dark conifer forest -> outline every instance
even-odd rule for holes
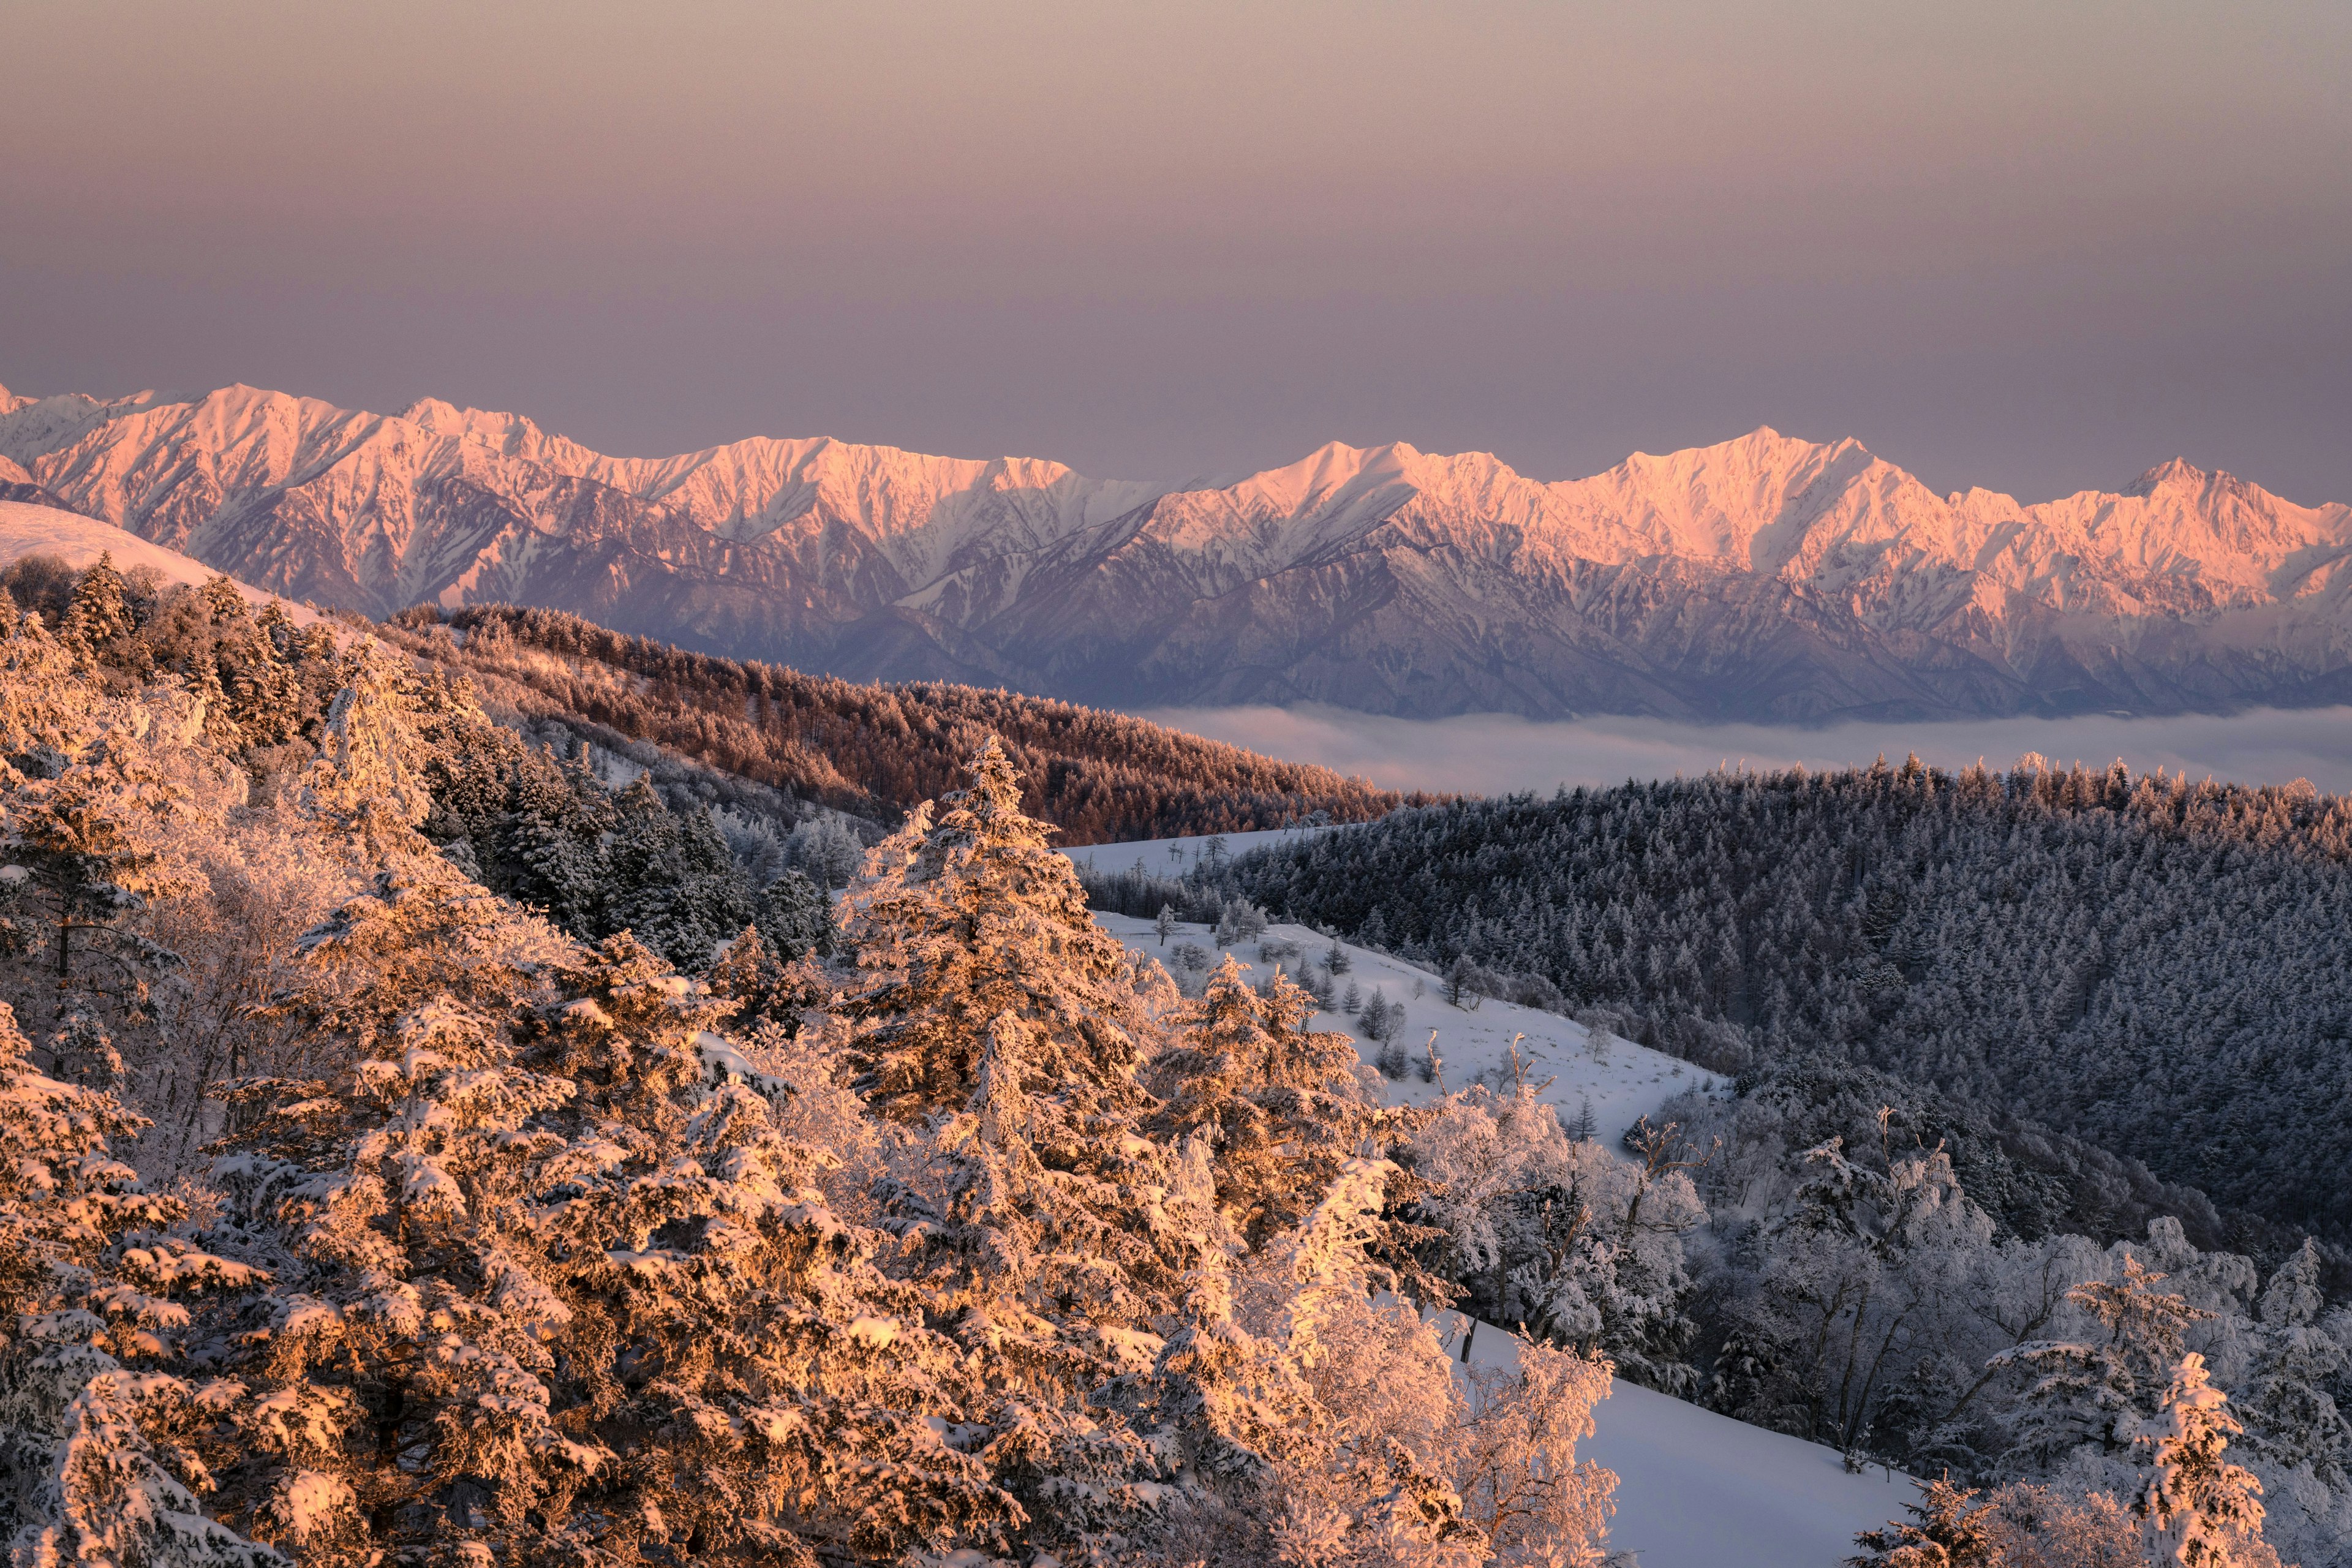
[[[1443,967],[1457,959],[1558,992],[1562,1009],[1612,1021],[1620,1032],[1735,1074],[1819,1052],[1933,1085],[1980,1106],[2007,1108],[2141,1159],[2160,1176],[2344,1243],[2352,1232],[2352,799],[2319,796],[2308,784],[2252,788],[2112,769],[2057,771],[2029,758],[2013,772],[1941,773],[1916,763],[1819,774],[1748,773],[1433,806],[1236,860],[1225,874],[1233,889],[1269,909]]]

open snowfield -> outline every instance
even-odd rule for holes
[[[1854,1534],[1895,1518],[1916,1494],[1908,1478],[1876,1468],[1849,1474],[1836,1450],[1745,1424],[1619,1379],[1608,1399],[1594,1407],[1595,1433],[1578,1452],[1618,1473],[1617,1511],[1611,1527],[1610,1548],[1637,1553],[1642,1568],[1833,1568],[1854,1551]],[[1517,1337],[1490,1324],[1478,1323],[1469,1340],[1470,1364],[1511,1366],[1518,1355]],[[1457,1360],[1469,1321],[1448,1311],[1436,1321]]]
[[[1207,837],[1180,837],[1068,847],[1062,850],[1076,864],[1091,863],[1097,871],[1118,873],[1137,868],[1163,876],[1181,876],[1197,863],[1206,849]],[[1220,835],[1229,858],[1274,844],[1297,841],[1318,833],[1332,831],[1331,827],[1297,827]]]
[[[1635,1121],[1688,1086],[1727,1090],[1727,1081],[1679,1060],[1547,1012],[1486,998],[1473,1009],[1447,1005],[1441,978],[1397,959],[1343,943],[1353,965],[1339,984],[1355,983],[1367,998],[1376,987],[1405,1010],[1401,1037],[1416,1066],[1433,1029],[1444,1085],[1410,1071],[1403,1080],[1385,1080],[1390,1103],[1423,1103],[1441,1098],[1444,1089],[1509,1084],[1514,1037],[1524,1070],[1571,1126],[1590,1102],[1597,1138],[1614,1148]],[[1211,927],[1178,923],[1163,946],[1150,921],[1097,911],[1096,921],[1129,948],[1171,963],[1180,943],[1192,942],[1220,962]],[[1319,963],[1330,942],[1302,926],[1275,924],[1263,938],[1245,939],[1232,951],[1256,973],[1264,967],[1257,954],[1267,939],[1297,942],[1304,958]],[[1354,1020],[1334,1011],[1318,1015],[1314,1026],[1355,1034]],[[1359,1052],[1370,1063],[1379,1047],[1359,1037]],[[1283,960],[1284,967],[1294,970],[1302,960]]]
[[[0,567],[34,554],[53,554],[77,569],[93,564],[102,552],[110,554],[117,570],[127,573],[145,566],[167,583],[200,585],[219,574],[194,558],[155,544],[110,524],[58,509],[17,502],[0,501]],[[279,600],[296,623],[309,625],[319,618],[314,612],[290,601]],[[239,593],[257,608],[278,596],[238,582]]]

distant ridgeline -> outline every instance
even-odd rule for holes
[[[884,818],[955,785],[961,763],[994,732],[1024,779],[1024,809],[1061,827],[1060,843],[1078,844],[1273,828],[1307,821],[1362,821],[1438,796],[1396,795],[1321,767],[1286,763],[1111,712],[1000,690],[940,683],[857,684],[771,665],[709,657],[618,633],[562,611],[475,605],[447,614],[422,605],[394,616],[391,629],[412,650],[483,680],[487,694],[534,717],[602,727],[670,749],[709,766],[856,816]]]
[[[2125,771],[2055,771],[2029,757],[2015,772],[1937,773],[1916,763],[1826,773],[1717,773],[1694,779],[1444,805],[1238,858],[1220,875],[1233,895],[1439,966],[1466,957],[1635,1037],[1724,1070],[1755,1072],[1822,1051],[1934,1085],[1976,1105],[2015,1111],[2139,1158],[2162,1178],[2344,1243],[2352,1233],[2352,798],[2319,796],[2307,783],[2252,789]]]

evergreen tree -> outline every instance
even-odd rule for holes
[[[180,1362],[190,1295],[249,1291],[267,1279],[260,1271],[163,1234],[187,1216],[179,1200],[147,1191],[117,1155],[146,1124],[108,1090],[59,1081],[37,1071],[12,1012],[0,1010],[0,1542],[16,1561],[127,1568],[167,1563],[194,1568],[259,1568],[284,1561],[206,1516],[200,1499],[214,1480],[187,1441],[236,1398],[217,1399],[166,1369]]]
[[[355,647],[341,663],[341,688],[328,711],[323,752],[304,781],[300,798],[304,812],[353,843],[358,858],[381,864],[396,858],[424,853],[428,847],[415,829],[432,807],[409,703],[404,697],[404,673],[393,655],[371,639]]]
[[[508,807],[501,858],[511,868],[502,890],[525,904],[541,908],[563,930],[583,937],[598,935],[607,893],[608,860],[600,838],[614,818],[608,795],[582,762],[553,768],[524,766],[515,768],[514,792]]]
[[[203,771],[201,710],[181,692],[161,691],[148,702],[22,689],[70,679],[55,643],[30,620],[18,624],[9,640],[9,711],[0,715],[1,743],[15,760],[0,760],[0,808],[5,808],[5,837],[0,842],[9,875],[0,878],[0,900],[30,904],[41,914],[38,926],[10,921],[7,933],[19,952],[47,948],[46,963],[60,993],[102,991],[135,1010],[144,1004],[148,984],[175,961],[139,929],[153,899],[188,886],[186,872],[170,852],[173,829],[193,826],[191,782]]]
[[[612,838],[604,857],[606,896],[603,924],[607,931],[630,931],[680,968],[698,970],[708,965],[718,945],[752,921],[755,911],[751,893],[707,810],[699,808],[680,816],[667,808],[645,775],[638,776],[614,802]]]
[[[2308,1239],[2275,1273],[2262,1295],[2260,1309],[2266,1343],[2246,1397],[2241,1402],[2257,1428],[2250,1440],[2256,1452],[2288,1467],[2307,1466],[2327,1485],[2341,1487],[2352,1453],[2352,1429],[2333,1395],[2352,1359],[2352,1348],[2318,1321],[2326,1301],[2321,1287],[2321,1256],[2315,1241]]]
[[[909,1274],[929,1294],[932,1314],[988,1365],[998,1477],[1030,1510],[1027,1544],[1059,1551],[1132,1527],[1161,1461],[1134,1430],[1085,1418],[1080,1410],[1148,1372],[1180,1316],[1184,1281],[1214,1246],[1219,1228],[1206,1173],[1140,1132],[1152,1101],[1136,1078],[1142,1040],[1154,1031],[1122,947],[1093,924],[1070,863],[1045,847],[1044,826],[1021,814],[1018,779],[992,740],[972,759],[970,787],[917,813],[874,857],[875,875],[852,893],[844,934],[862,991],[851,999],[851,1058],[865,1093],[887,1115],[924,1128],[934,1181],[888,1194],[910,1234]]]
[[[772,955],[784,963],[813,955],[827,958],[834,953],[837,938],[831,899],[815,883],[798,870],[786,870],[761,891],[756,920]]]
[[[1146,1124],[1165,1138],[1202,1137],[1212,1151],[1218,1203],[1236,1232],[1252,1247],[1298,1224],[1320,1201],[1346,1162],[1393,1133],[1395,1120],[1367,1097],[1357,1077],[1358,1057],[1345,1036],[1307,1029],[1315,1010],[1312,997],[1277,973],[1264,995],[1245,981],[1240,963],[1229,954],[1207,981],[1202,998],[1178,1014],[1178,1040],[1151,1062],[1146,1078],[1163,1098]]]
[[[2108,1454],[2126,1448],[2135,1440],[2142,1415],[2141,1404],[2180,1355],[2187,1326],[2214,1315],[2178,1295],[2155,1289],[2167,1276],[2148,1269],[2126,1252],[2118,1279],[2091,1279],[2068,1290],[2067,1299],[2103,1330],[2103,1337],[2081,1341],[2034,1341],[1995,1356],[1995,1365],[2030,1369],[2036,1378],[2021,1394],[2012,1419],[2016,1456],[2045,1464],[2085,1442]]]
[[[2231,1568],[2242,1561],[2239,1549],[2247,1542],[2260,1542],[2264,1514],[2259,1483],[2250,1472],[2222,1458],[2230,1439],[2243,1430],[2228,1410],[2226,1395],[2210,1383],[2201,1355],[2191,1352],[2179,1359],[2164,1395],[2158,1420],[2135,1440],[2147,1455],[2148,1476],[2132,1506],[2155,1530],[2165,1556],[2187,1568]]]
[[[625,934],[585,953],[559,944],[460,884],[385,877],[310,944],[315,984],[297,1005],[332,1042],[323,1081],[250,1085],[246,1099],[261,1113],[221,1167],[236,1222],[282,1256],[288,1309],[237,1338],[234,1370],[281,1419],[275,1435],[248,1429],[213,1465],[233,1509],[312,1558],[360,1562],[392,1552],[459,1562],[482,1550],[509,1561],[886,1560],[916,1549],[1000,1542],[1024,1516],[974,1452],[939,1438],[967,1422],[965,1359],[923,1328],[919,1299],[873,1272],[870,1238],[835,1220],[810,1181],[824,1156],[777,1134],[767,1096],[788,1091],[710,1039],[725,1008]]]
[[[1993,1503],[1979,1500],[1977,1491],[1955,1485],[1948,1475],[1936,1480],[1918,1482],[1919,1500],[1905,1506],[1912,1519],[1858,1534],[1856,1541],[1865,1552],[1844,1560],[1849,1568],[2000,1568],[2005,1560],[1994,1533]]]
[[[95,660],[116,650],[129,640],[137,627],[125,581],[113,565],[110,552],[101,552],[99,560],[85,572],[73,592],[58,635],[84,659]]]

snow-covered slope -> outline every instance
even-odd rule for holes
[[[1076,864],[1109,875],[1138,868],[1160,875],[1179,875],[1191,869],[1204,853],[1211,839],[1206,835],[1078,846],[1066,850]],[[1304,836],[1328,828],[1286,828],[1216,835],[1227,856],[1238,856],[1256,848],[1296,840]]]
[[[1742,1423],[1625,1381],[1614,1381],[1610,1397],[1594,1407],[1595,1432],[1578,1451],[1619,1474],[1609,1545],[1612,1551],[1634,1552],[1644,1568],[1832,1568],[1854,1552],[1854,1534],[1898,1517],[1917,1493],[1907,1478],[1878,1468],[1849,1473],[1836,1450]],[[1438,1315],[1439,1328],[1456,1355],[1475,1365],[1514,1365],[1519,1342],[1500,1328],[1448,1312]]]
[[[142,567],[154,572],[163,582],[198,585],[220,574],[188,556],[163,548],[117,528],[72,512],[25,503],[0,501],[0,567],[34,554],[55,555],[74,567],[86,567],[108,553],[117,568],[126,573]],[[292,619],[306,626],[319,618],[310,608],[281,600]],[[238,591],[256,606],[278,597],[239,582]]]
[[[667,458],[614,458],[545,431],[526,417],[425,401],[388,416],[238,385],[192,396],[149,392],[114,400],[0,396],[0,483],[38,492],[278,593],[380,613],[415,601],[506,599],[572,610],[629,631],[859,677],[951,677],[1116,705],[1315,700],[1398,713],[1619,711],[1769,720],[2309,702],[2352,695],[2352,507],[2301,505],[2174,458],[2125,486],[2031,505],[1983,489],[1940,495],[1851,440],[1813,443],[1768,430],[1555,483],[1525,478],[1492,456],[1330,445],[1291,465],[1210,488],[1094,480],[1040,458],[953,459],[824,439],[750,439]]]
[[[1339,983],[1354,983],[1368,998],[1375,988],[1405,1010],[1399,1035],[1414,1067],[1402,1080],[1383,1080],[1390,1103],[1424,1103],[1478,1083],[1506,1089],[1522,1072],[1571,1127],[1590,1110],[1593,1137],[1614,1148],[1639,1119],[1655,1111],[1666,1100],[1692,1087],[1728,1092],[1728,1082],[1675,1058],[1547,1012],[1491,999],[1473,999],[1475,1006],[1456,1007],[1444,1001],[1442,980],[1401,960],[1343,943],[1352,964]],[[1151,921],[1098,911],[1095,920],[1130,949],[1174,967],[1180,947],[1188,943],[1221,962],[1210,928],[1178,923],[1163,944]],[[1319,963],[1331,942],[1304,927],[1275,924],[1263,938],[1246,939],[1232,950],[1257,976],[1276,963],[1296,973],[1303,962]],[[1357,1034],[1355,1023],[1336,1011],[1318,1015],[1312,1026]],[[1422,1078],[1417,1068],[1434,1031],[1441,1077]],[[1260,952],[1267,942],[1296,943],[1301,955],[1267,961]],[[1375,1061],[1378,1047],[1359,1037],[1358,1052],[1369,1065]]]

